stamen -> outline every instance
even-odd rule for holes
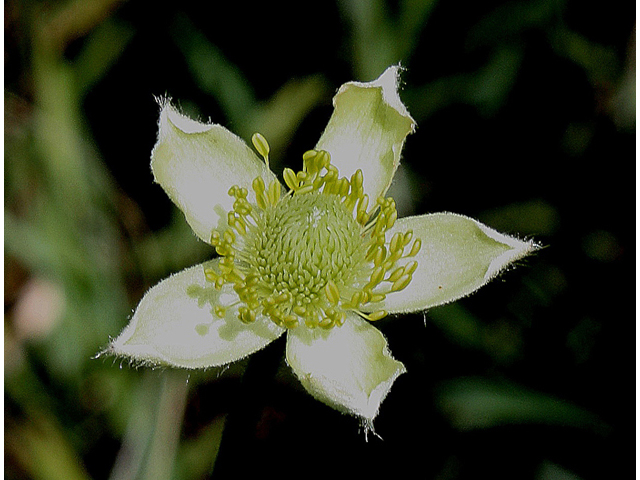
[[[281,193],[281,187],[280,183],[275,179],[269,186],[267,197],[271,206],[275,206],[280,199]]]
[[[411,275],[406,275],[406,274],[392,284],[391,290],[395,292],[404,289],[410,282],[412,278]]]
[[[326,151],[309,150],[303,154],[303,170],[298,172],[285,167],[282,180],[290,192],[282,197],[281,184],[276,180],[266,186],[262,177],[256,177],[251,184],[255,197],[255,203],[249,202],[247,189],[237,185],[232,186],[227,193],[236,200],[227,216],[228,228],[211,232],[210,242],[221,257],[216,268],[205,268],[205,278],[218,290],[230,283],[239,297],[235,305],[215,305],[211,312],[223,319],[230,308],[237,305],[237,318],[248,325],[263,316],[284,328],[304,327],[329,329],[343,325],[350,311],[370,321],[376,321],[386,316],[388,312],[381,310],[365,313],[368,305],[381,302],[390,294],[406,288],[418,266],[415,260],[398,267],[397,261],[416,255],[421,247],[421,239],[413,239],[413,231],[397,232],[388,240],[387,232],[396,223],[397,213],[394,199],[379,197],[371,210],[369,196],[364,193],[364,174],[359,168],[349,178],[341,177]],[[269,145],[262,135],[254,134],[251,142],[268,164]],[[407,255],[404,249],[414,240]]]
[[[264,159],[268,168],[269,165],[269,159],[270,147],[266,139],[262,134],[258,133],[254,133],[251,139],[255,149]]]
[[[293,170],[289,168],[285,168],[283,172],[283,178],[288,187],[293,191],[296,191],[299,185],[299,182]]]
[[[340,300],[340,293],[338,288],[335,283],[330,279],[326,284],[325,291],[327,298],[332,305],[338,305]]]
[[[408,255],[407,254],[408,257],[412,257],[416,255],[420,250],[422,245],[421,239],[417,238],[414,242],[410,251]]]

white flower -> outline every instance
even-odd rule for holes
[[[506,265],[536,249],[536,244],[503,235],[468,217],[447,213],[398,218],[393,199],[383,198],[392,180],[406,136],[414,130],[415,123],[397,95],[398,67],[390,67],[377,80],[367,83],[350,82],[341,87],[334,98],[334,112],[315,149],[303,154],[304,169],[297,173],[285,168],[283,186],[268,168],[269,146],[258,133],[251,139],[262,160],[240,139],[220,125],[199,123],[182,115],[166,100],[162,102],[157,143],[152,153],[151,167],[156,180],[181,210],[197,236],[215,247],[219,257],[166,278],[146,293],[125,330],[110,345],[109,352],[143,362],[187,368],[200,368],[229,364],[262,348],[282,334],[287,334],[286,360],[310,394],[334,408],[358,416],[368,429],[396,378],[406,370],[403,364],[392,357],[383,334],[370,323],[392,313],[422,311],[468,295],[497,275]]]

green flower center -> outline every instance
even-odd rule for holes
[[[422,245],[419,239],[412,240],[412,231],[396,232],[389,240],[385,234],[395,223],[397,213],[392,198],[380,198],[371,210],[368,197],[363,191],[363,175],[360,169],[350,179],[340,178],[326,151],[309,151],[303,156],[304,168],[297,174],[286,168],[282,176],[290,191],[282,197],[280,183],[275,181],[266,188],[261,176],[252,182],[256,203],[247,201],[248,190],[234,185],[228,193],[236,199],[228,218],[229,228],[222,232],[213,231],[211,241],[221,258],[216,269],[207,268],[204,275],[219,289],[230,282],[239,298],[238,316],[241,321],[251,324],[260,315],[265,315],[281,327],[294,328],[302,323],[310,328],[330,328],[344,324],[348,310],[372,321],[382,318],[388,313],[368,306],[384,300],[387,294],[401,290],[409,284],[418,262],[410,261],[397,265],[398,261],[415,255]],[[262,137],[253,143],[268,162],[268,146]],[[216,305],[213,311],[222,318],[232,305]]]
[[[276,206],[265,210],[260,227],[249,235],[244,249],[251,271],[256,273],[260,279],[260,289],[265,293],[289,294],[293,306],[305,307],[317,301],[321,297],[328,282],[332,281],[341,289],[352,282],[358,268],[364,261],[362,228],[339,200],[337,195],[308,194],[284,197]]]

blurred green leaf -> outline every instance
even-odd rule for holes
[[[33,480],[89,480],[89,476],[85,470],[80,457],[69,442],[67,436],[49,415],[41,411],[30,413],[27,422],[19,423],[9,426],[5,431],[5,448]]]
[[[256,101],[253,90],[239,69],[224,56],[223,52],[205,37],[185,15],[180,15],[175,20],[173,26],[173,39],[182,52],[193,77],[202,90],[216,99],[235,129],[244,129],[249,112],[253,111]]]
[[[89,36],[83,49],[73,64],[74,72],[79,96],[84,96],[107,72],[122,54],[134,35],[135,31],[132,26],[124,22],[108,18],[96,27]]]
[[[556,209],[550,204],[543,200],[531,200],[531,201],[520,203],[514,203],[490,210],[486,211],[479,215],[480,219],[499,231],[512,232],[517,232],[521,235],[542,235],[549,236],[556,232],[560,225],[560,216]]]
[[[283,85],[271,98],[264,102],[259,102],[248,82],[240,70],[223,55],[222,51],[205,37],[191,22],[186,16],[179,16],[173,24],[173,38],[181,50],[196,81],[202,90],[216,99],[233,127],[234,133],[247,140],[256,132],[263,134],[270,144],[272,155],[276,162],[301,122],[312,109],[328,97],[329,90],[323,76],[315,75],[300,79],[293,79]]]
[[[397,18],[393,18],[385,1],[381,0],[354,0],[346,2],[338,2],[343,16],[350,24],[351,30],[350,37],[356,79],[362,81],[370,81],[376,78],[389,66],[400,63],[408,65],[413,51],[416,38],[424,27],[431,12],[438,0],[405,0],[400,3]]]
[[[545,29],[558,25],[562,17],[562,12],[565,7],[565,0],[526,0],[524,1],[509,1],[499,6],[479,21],[468,34],[467,43],[471,48],[477,48],[483,46],[490,45],[520,38],[523,32],[532,29]]]
[[[412,106],[412,113],[415,118],[420,119],[426,118],[445,108],[459,103],[472,105],[476,107],[485,115],[490,116],[503,105],[517,78],[517,74],[522,60],[522,52],[520,47],[515,45],[497,46],[491,53],[486,63],[476,71],[441,77],[429,83],[406,92],[407,103]]]
[[[588,429],[600,433],[606,432],[609,428],[600,418],[587,410],[568,402],[543,393],[533,391],[512,383],[503,382],[499,383],[477,378],[461,378],[443,383],[437,396],[439,407],[449,419],[454,427],[463,430],[467,430],[513,424],[538,424],[567,426]]]

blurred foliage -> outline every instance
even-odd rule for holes
[[[635,30],[632,3],[616,1],[596,4],[567,0],[396,0],[350,0],[298,2],[182,2],[158,6],[139,0],[10,0],[5,3],[5,471],[7,479],[192,479],[236,477],[311,468],[320,473],[388,476],[401,468],[425,478],[616,479],[632,468],[633,400],[633,266],[632,174],[635,126]],[[384,439],[365,442],[354,418],[343,416],[307,396],[282,360],[283,344],[276,342],[251,360],[205,372],[135,369],[118,360],[94,357],[123,326],[144,291],[168,274],[207,258],[212,252],[193,236],[182,216],[153,182],[147,161],[155,139],[157,108],[154,97],[172,96],[188,113],[223,124],[247,140],[257,130],[270,139],[276,171],[299,161],[301,153],[315,144],[331,112],[331,93],[346,80],[372,80],[389,65],[399,62],[406,68],[402,96],[420,128],[407,141],[403,162],[391,191],[403,215],[443,210],[471,215],[500,230],[534,237],[548,247],[473,297],[426,313],[381,321],[395,357],[408,366],[382,407],[375,426]]]

